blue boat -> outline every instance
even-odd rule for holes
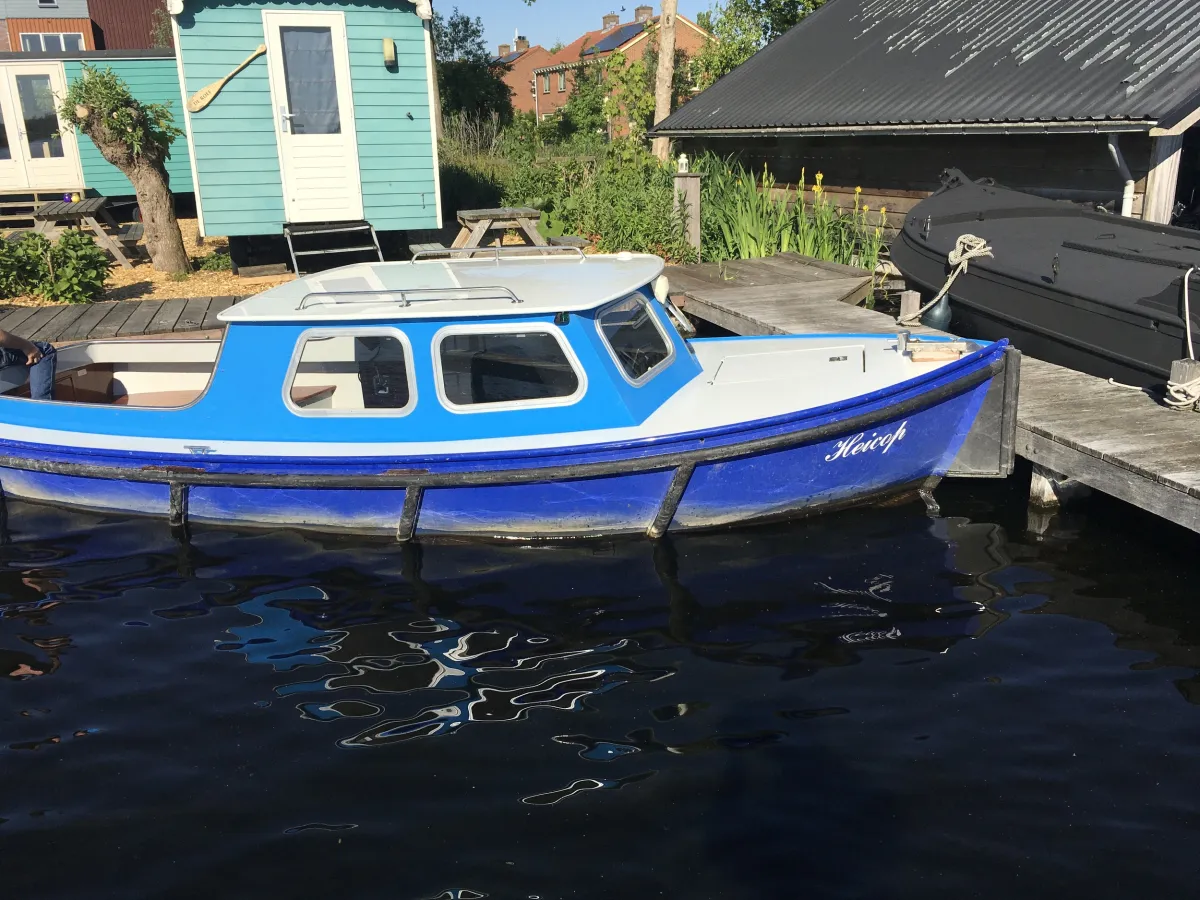
[[[1016,388],[1014,355],[1006,343],[859,334],[684,339],[658,256],[475,253],[468,256],[351,266],[303,278],[252,297],[223,311],[224,340],[92,340],[60,348],[54,401],[29,400],[23,369],[0,372],[0,488],[10,497],[98,511],[164,517],[176,530],[203,523],[387,534],[401,541],[438,537],[537,539],[677,532],[790,517],[931,489],[947,473],[1005,475],[1011,468]]]

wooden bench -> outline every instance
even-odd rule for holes
[[[134,223],[121,227],[114,236],[116,240],[126,245],[133,245],[143,238],[145,231],[145,227],[144,223]]]
[[[418,243],[410,244],[408,248],[411,256],[415,257],[418,253],[429,252],[444,251],[448,249],[445,245],[439,242],[431,242],[427,243]]]
[[[550,246],[559,247],[573,247],[583,250],[593,246],[593,242],[586,238],[573,235],[561,235],[563,236],[550,237],[549,242]]]

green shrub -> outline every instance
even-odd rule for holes
[[[105,283],[113,263],[107,252],[97,246],[92,236],[77,230],[65,231],[49,251],[49,276],[37,290],[40,295],[55,302],[80,303],[93,301],[103,294]]]
[[[36,294],[54,302],[78,303],[91,301],[102,295],[112,263],[106,252],[97,246],[91,236],[74,230],[65,232],[54,245],[42,235],[29,233],[14,241],[0,241],[0,296],[7,298],[20,295]]]
[[[230,255],[227,250],[223,251],[219,250],[201,258],[198,263],[197,268],[202,271],[214,271],[218,272],[227,271],[232,271],[232,263]]]

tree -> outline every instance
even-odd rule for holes
[[[668,117],[671,112],[675,63],[677,0],[663,0],[662,13],[659,20],[658,37],[658,55],[655,85],[655,94],[654,125]],[[665,137],[656,137],[653,142],[653,154],[661,161],[666,162],[669,154],[670,140]]]
[[[126,83],[109,68],[101,70],[84,63],[81,76],[72,81],[61,103],[59,116],[90,138],[106,161],[118,168],[129,180],[135,191],[145,230],[145,243],[155,269],[172,273],[191,272],[191,266],[176,217],[165,164],[170,157],[170,145],[185,133],[175,123],[167,105],[142,103],[133,97]]]
[[[473,118],[497,115],[506,123],[512,118],[512,92],[502,78],[508,67],[493,63],[485,41],[482,19],[466,16],[455,7],[447,19],[435,10],[432,22],[437,63],[438,86],[443,113],[464,113]]]
[[[691,62],[692,79],[698,89],[704,89],[743,63],[767,44],[791,29],[806,16],[824,4],[825,0],[727,0],[723,5],[717,5],[697,17],[697,23],[713,36]]]

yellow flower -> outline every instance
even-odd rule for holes
[[[863,190],[861,186],[856,186],[855,191],[856,196],[861,194]]]
[[[823,182],[823,173],[819,171],[816,175],[816,182],[819,187]]]
[[[869,205],[864,205],[862,208],[864,214],[869,213],[871,208]]]
[[[882,216],[886,216],[887,211],[887,207],[883,205],[880,209],[880,215]]]

